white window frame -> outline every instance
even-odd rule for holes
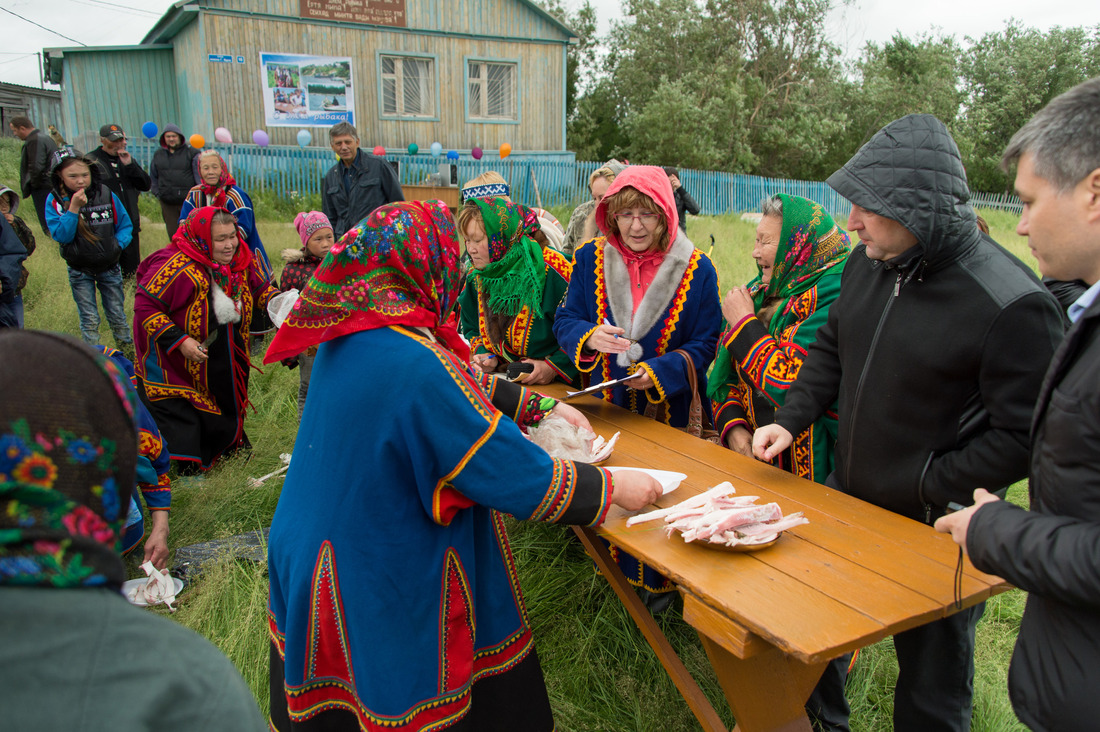
[[[391,51],[376,51],[378,80],[377,88],[379,117],[383,119],[403,119],[425,121],[439,121],[439,111],[440,107],[439,92],[438,56],[433,54],[419,54]],[[411,112],[404,108],[405,96],[405,62],[409,60],[427,62],[429,78],[426,83],[422,83],[420,98],[422,107],[420,112]],[[387,81],[392,81],[394,88],[394,97],[397,109],[387,111],[384,91]],[[383,59],[391,59],[394,63],[394,71],[387,73],[383,71]],[[432,106],[426,111],[422,108],[426,105]]]
[[[473,57],[465,57],[463,70],[464,90],[467,122],[476,123],[519,124],[521,116],[519,87],[520,73],[520,59],[508,59]],[[491,115],[488,111],[489,66],[511,68],[511,114]],[[479,66],[480,77],[476,80],[470,77],[471,70],[474,65]],[[476,85],[480,92],[476,97],[471,92],[471,88]]]

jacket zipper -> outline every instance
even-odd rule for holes
[[[857,414],[865,378],[876,349],[883,325],[892,307],[893,303],[899,295],[903,276],[900,270],[897,275],[893,296],[889,299],[881,315],[874,334],[870,348],[858,381],[853,401],[852,414]],[[851,447],[854,443],[854,428],[855,422],[853,418],[849,423],[847,438],[849,448],[846,456],[844,478],[846,482],[850,476],[852,453]]]
[[[918,499],[924,508],[925,516],[925,524],[932,525],[932,512],[933,508],[931,504],[924,499],[923,487],[926,476],[932,462],[935,456],[935,452],[931,452],[928,457],[921,473],[918,484]]]

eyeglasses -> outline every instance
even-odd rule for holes
[[[643,225],[648,227],[656,223],[660,215],[656,213],[645,211],[636,214],[632,212],[625,211],[614,214],[615,219],[619,225],[626,226],[632,225],[634,219],[640,220]]]

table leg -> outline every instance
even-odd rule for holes
[[[773,648],[742,660],[701,633],[701,640],[737,721],[735,731],[746,732],[810,732],[811,728],[804,707],[811,691],[823,672],[826,662],[805,664]]]
[[[575,532],[598,567],[624,605],[705,732],[727,732],[727,728],[670,644],[651,614],[612,558],[608,550],[592,529],[573,527]]]

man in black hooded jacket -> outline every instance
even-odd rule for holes
[[[760,428],[754,436],[754,454],[766,460],[784,449],[828,407],[839,399],[836,468],[828,484],[864,500],[930,525],[952,503],[969,504],[975,488],[1002,489],[1027,475],[1028,427],[1044,371],[1064,330],[1060,308],[1032,271],[978,229],[958,149],[943,123],[929,115],[909,115],[884,127],[826,182],[853,204],[847,227],[861,236],[846,265],[840,293],[773,425]],[[895,730],[969,730],[972,703],[974,630],[985,606],[981,604],[893,637],[900,670],[893,703]],[[839,658],[828,666],[807,707],[818,729],[848,730],[848,707],[843,695],[847,661]]]

